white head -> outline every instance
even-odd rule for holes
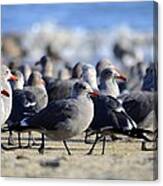
[[[119,95],[120,93],[118,84],[117,83],[117,79],[120,79],[126,81],[126,77],[122,75],[114,69],[112,68],[108,68],[104,69],[101,73],[100,78],[100,90],[102,94],[106,95],[110,95],[114,97],[120,96]]]
[[[9,80],[17,80],[17,77],[12,74],[10,70],[6,65],[2,65],[1,68],[1,81],[3,81],[7,82]]]
[[[82,80],[86,82],[90,85],[92,89],[97,90],[98,90],[97,83],[96,75],[96,71],[94,66],[89,64],[84,64],[86,65],[83,65],[82,71],[83,69],[82,76]]]

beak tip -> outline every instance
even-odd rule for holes
[[[121,76],[116,76],[117,79],[127,82],[128,81],[127,77],[123,76],[125,75],[119,75]]]
[[[10,80],[12,80],[15,81],[19,79],[14,75],[11,75],[9,79]]]
[[[92,91],[94,92],[90,92],[89,94],[94,97],[99,96],[100,95],[99,91]]]

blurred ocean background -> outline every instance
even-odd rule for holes
[[[146,1],[142,2],[112,2],[105,3],[79,3],[43,4],[6,5],[1,5],[2,40],[3,46],[2,55],[4,61],[15,60],[13,59],[24,61],[29,63],[33,63],[46,53],[47,53],[47,49],[53,52],[72,64],[78,61],[87,62],[94,64],[102,57],[107,57],[117,63],[121,60],[127,64],[125,65],[131,65],[135,63],[135,61],[140,61],[151,62],[153,59],[153,26],[154,22],[153,15],[153,8],[154,4],[153,1]],[[115,55],[113,50],[116,43],[120,43],[122,48],[134,51],[134,58],[132,55],[128,56],[124,59],[118,59]],[[19,48],[15,53],[13,47],[15,46]]]

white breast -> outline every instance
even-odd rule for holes
[[[2,81],[1,84],[2,88],[8,91],[9,95],[10,95],[9,97],[3,96],[1,96],[3,105],[4,105],[4,113],[3,118],[4,122],[7,120],[11,112],[12,106],[12,90],[9,82],[5,81]]]

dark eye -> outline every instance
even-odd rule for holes
[[[85,86],[81,84],[79,84],[79,88],[82,89],[86,89],[86,86]]]
[[[79,83],[79,88],[82,89],[84,87],[80,84]]]
[[[7,76],[9,73],[9,71],[6,71]]]

